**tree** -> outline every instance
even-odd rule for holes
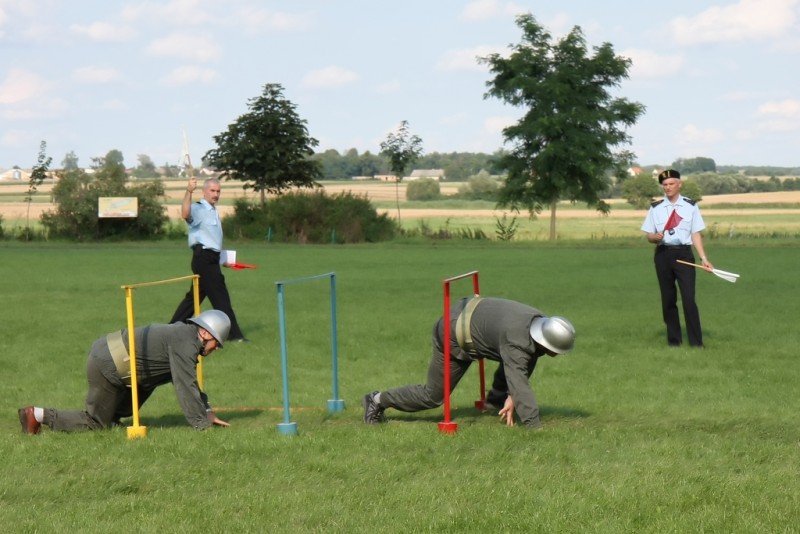
[[[661,192],[659,185],[652,175],[646,173],[642,173],[637,176],[629,178],[623,182],[623,198],[637,209],[645,209]]]
[[[149,178],[154,178],[158,177],[158,172],[155,165],[150,157],[144,154],[137,155],[138,164],[132,173],[134,177],[142,179]]]
[[[702,201],[702,193],[699,185],[696,181],[692,180],[683,180],[683,184],[681,188],[681,194],[697,202]]]
[[[390,132],[380,146],[382,155],[386,156],[389,160],[391,170],[396,177],[396,197],[398,220],[398,225],[400,222],[399,185],[407,168],[422,155],[422,140],[416,135],[411,135],[409,129],[407,121],[403,120],[400,124],[396,132]]]
[[[28,241],[31,237],[31,231],[29,222],[30,206],[33,199],[33,195],[37,192],[38,188],[47,177],[47,173],[53,158],[46,155],[46,142],[41,140],[37,163],[33,168],[29,180],[29,185],[28,190],[24,198],[25,202],[28,204],[26,212],[26,227],[25,236]]]
[[[71,171],[79,169],[78,162],[78,158],[74,151],[71,151],[65,155],[64,160],[62,160],[62,167],[64,171]]]
[[[689,174],[705,172],[717,172],[717,167],[714,159],[705,157],[698,157],[694,158],[679,158],[672,163],[671,167],[677,170],[682,174]]]
[[[526,108],[524,116],[515,124],[503,129],[505,142],[513,147],[499,157],[498,164],[508,175],[499,192],[499,204],[516,210],[521,206],[526,207],[532,216],[548,204],[551,208],[550,239],[556,239],[556,207],[559,200],[581,201],[592,207],[600,201],[599,194],[608,187],[608,175],[623,176],[633,160],[633,154],[619,147],[631,141],[626,131],[644,111],[644,105],[611,96],[610,90],[619,86],[622,79],[627,78],[631,60],[616,56],[609,42],[594,48],[594,54],[589,56],[582,30],[577,26],[558,42],[551,42],[551,36],[530,13],[517,17],[516,22],[523,31],[522,43],[512,47],[513,53],[506,58],[496,53],[479,59],[488,65],[494,78],[487,83],[488,90],[484,97],[496,97],[514,106]]]
[[[208,151],[203,158],[207,164],[219,170],[222,178],[243,180],[245,190],[250,188],[261,194],[261,206],[266,206],[266,193],[279,194],[293,187],[313,188],[319,186],[317,180],[323,175],[319,163],[311,157],[319,141],[309,136],[305,120],[300,119],[295,110],[296,106],[283,97],[283,87],[278,84],[266,84],[261,96],[248,100],[249,112],[242,115],[223,132],[213,137],[218,147]]]

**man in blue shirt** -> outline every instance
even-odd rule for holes
[[[701,232],[705,227],[699,208],[695,201],[679,194],[682,187],[680,172],[669,169],[660,173],[658,179],[664,190],[665,198],[652,203],[641,229],[650,243],[656,244],[654,260],[661,295],[663,319],[667,328],[667,341],[670,346],[678,346],[682,344],[682,334],[677,304],[676,282],[680,292],[689,343],[693,347],[703,347],[703,338],[698,307],[695,301],[696,268],[676,262],[681,260],[691,263],[695,262],[692,246],[697,250],[704,268],[711,271],[713,266],[706,257]]]
[[[181,207],[181,216],[189,225],[188,242],[193,254],[191,264],[192,272],[200,276],[199,283],[199,294],[201,302],[207,295],[214,309],[224,312],[230,319],[231,325],[229,341],[246,341],[233,310],[228,290],[220,266],[220,253],[223,248],[223,237],[222,226],[216,206],[221,194],[220,182],[213,178],[205,180],[203,187],[203,199],[192,204],[192,195],[197,185],[196,177],[191,177],[188,183]],[[194,304],[192,287],[178,306],[170,322],[184,322],[194,315]]]

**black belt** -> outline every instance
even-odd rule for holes
[[[684,249],[691,249],[691,245],[672,245],[660,244],[655,248],[658,250],[674,249],[679,250]]]
[[[201,252],[205,252],[219,256],[220,252],[214,250],[209,248],[204,248],[203,245],[198,243],[199,244],[192,245],[191,248],[195,253]]]

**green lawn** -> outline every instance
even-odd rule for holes
[[[0,523],[12,532],[675,532],[798,532],[800,517],[800,428],[797,423],[800,334],[794,323],[800,312],[797,240],[708,240],[706,250],[717,267],[742,274],[736,285],[702,272],[697,287],[707,347],[703,350],[666,347],[651,248],[641,238],[557,243],[438,242],[348,246],[296,246],[232,242],[241,261],[258,265],[256,270],[225,271],[236,311],[250,344],[230,344],[206,360],[205,377],[210,399],[233,426],[200,433],[188,428],[169,385],[158,390],[140,412],[149,434],[142,440],[127,440],[125,428],[86,434],[21,435],[16,410],[25,404],[82,408],[85,393],[84,358],[93,340],[125,323],[123,285],[189,275],[189,254],[184,243],[89,245],[0,242],[0,292],[3,296],[0,345],[0,455],[5,463],[0,481]],[[453,394],[453,418],[459,425],[455,436],[438,433],[441,409],[411,415],[388,411],[388,425],[362,425],[360,399],[367,392],[424,380],[430,349],[430,328],[442,310],[442,279],[479,269],[482,294],[516,299],[571,319],[579,333],[573,353],[541,362],[531,380],[542,408],[543,431],[509,429],[471,407],[478,394],[477,365]],[[276,281],[331,272],[337,272],[340,393],[348,409],[332,416],[324,409],[331,394],[328,280],[285,286],[291,397],[298,436],[281,435],[276,426],[283,421]],[[182,284],[137,289],[134,296],[137,323],[167,321],[187,287]],[[469,281],[454,284],[453,295],[471,293]]]

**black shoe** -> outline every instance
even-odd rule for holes
[[[500,405],[487,399],[484,402],[483,412],[499,412],[500,409],[502,409],[503,405]]]
[[[364,409],[364,413],[363,420],[365,424],[377,424],[385,422],[384,410],[375,400],[375,396],[379,391],[375,391],[364,396],[362,402]]]

